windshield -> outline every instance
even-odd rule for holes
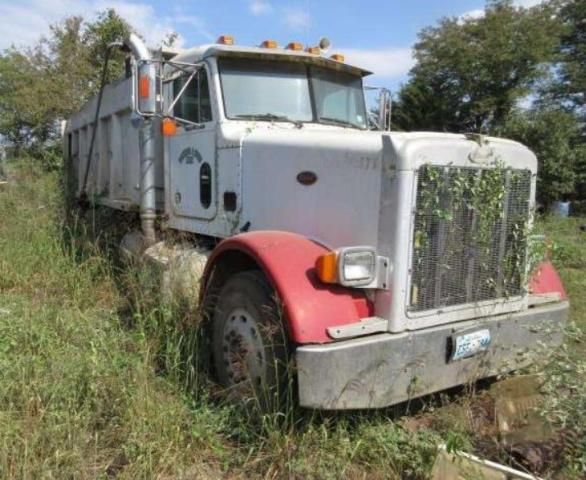
[[[361,77],[346,73],[302,63],[222,58],[219,62],[226,117],[232,119],[251,119],[273,121],[314,122],[358,128],[366,128],[366,112]]]

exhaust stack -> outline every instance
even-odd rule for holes
[[[134,103],[137,113],[142,116],[143,121],[140,127],[139,138],[140,173],[140,210],[141,228],[145,239],[146,247],[156,242],[155,225],[156,214],[155,177],[155,140],[154,123],[152,117],[156,112],[156,68],[152,61],[151,53],[143,41],[136,34],[131,33],[124,43],[130,50],[136,62],[136,75],[134,91],[135,98]]]

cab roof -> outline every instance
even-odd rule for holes
[[[317,65],[332,69],[349,73],[363,77],[372,74],[370,71],[325,57],[303,51],[298,51],[282,48],[251,47],[236,45],[210,44],[183,50],[173,57],[172,61],[191,63],[197,63],[211,57],[222,57],[245,58],[282,61],[284,60]]]

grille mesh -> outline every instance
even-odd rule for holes
[[[527,252],[526,226],[528,221],[531,180],[530,170],[519,170],[443,167],[427,165],[419,169],[416,201],[410,296],[408,309],[415,312],[518,295],[522,294]]]

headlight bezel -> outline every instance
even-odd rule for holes
[[[321,256],[318,260],[316,266],[318,277],[323,283],[337,284],[348,287],[371,289],[388,289],[388,281],[391,268],[388,258],[377,255],[376,249],[369,246],[353,246],[339,248]],[[361,269],[364,274],[359,273]]]
[[[338,277],[340,284],[347,286],[359,286],[368,285],[372,283],[376,277],[376,253],[373,248],[355,247],[347,247],[338,251]],[[366,272],[366,275],[359,276],[359,270]]]

